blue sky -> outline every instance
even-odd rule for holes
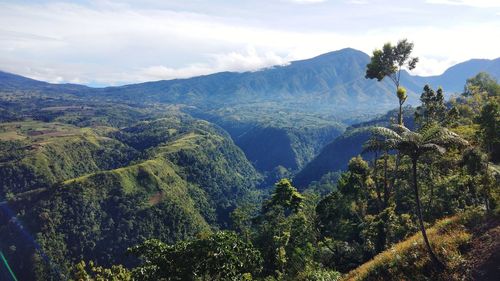
[[[415,43],[415,53],[422,60],[413,73],[423,75],[441,74],[450,65],[472,58],[500,58],[500,0],[417,0],[413,1],[357,0],[254,0],[224,1],[178,0],[112,1],[0,1],[0,69],[38,79],[57,83],[68,82],[96,85],[115,85],[155,80],[188,77],[222,71],[240,71],[255,70],[273,65],[283,65],[292,60],[309,58],[329,51],[352,47],[368,53],[388,41],[396,42],[399,38],[407,38]]]

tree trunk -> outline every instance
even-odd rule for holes
[[[417,213],[418,218],[420,226],[420,228],[424,241],[426,247],[431,259],[438,269],[443,270],[445,266],[437,257],[432,249],[432,248],[427,237],[426,230],[424,224],[421,208],[418,186],[417,175],[417,157],[413,157],[412,159],[413,179],[413,183],[416,203]]]
[[[390,190],[389,192],[388,181],[388,155],[387,151],[385,151],[384,156],[384,200],[385,208],[387,208],[389,204]]]
[[[489,184],[487,178],[484,178],[483,183],[483,189],[486,189],[486,193],[484,194],[485,204],[486,210],[489,215],[491,212],[490,208],[490,204],[488,196],[489,193],[490,195],[490,191]],[[486,165],[485,173],[483,177],[487,177],[488,176],[489,166],[489,162],[487,162]]]
[[[468,185],[469,189],[472,196],[472,204],[475,206],[480,204],[480,199],[479,199],[477,190],[475,186],[476,186],[476,182],[474,182],[474,178],[470,179],[469,178]]]
[[[381,192],[379,182],[377,178],[378,174],[378,169],[377,165],[378,153],[375,153],[374,164],[374,179],[376,188],[377,198],[377,212],[380,217],[381,211],[387,207],[387,200],[384,198],[385,206],[381,206],[383,205]],[[383,222],[379,222],[377,227],[378,229],[377,241],[376,246],[376,250],[377,252],[381,252],[385,249],[385,245],[386,235]],[[386,188],[386,181],[384,184],[384,188],[385,192],[384,197],[387,197],[386,196],[387,189]]]
[[[379,183],[377,178],[378,172],[377,165],[377,161],[378,153],[375,153],[375,157],[373,161],[373,166],[374,180],[377,197],[377,212],[380,213],[382,209],[382,204],[381,193]]]
[[[435,183],[431,182],[430,189],[429,203],[428,205],[429,213],[432,209],[434,193],[434,184]],[[430,178],[432,182],[433,175],[432,174],[433,167],[432,164],[430,164],[429,177]]]
[[[400,99],[399,104],[398,120],[398,124],[401,126],[405,125],[403,123],[403,116],[402,107],[403,103]]]
[[[384,226],[385,221],[383,220],[381,220],[378,224],[377,226],[378,230],[377,240],[376,251],[380,253],[381,252],[385,250],[386,240],[386,232]]]
[[[395,167],[393,172],[393,176],[391,180],[389,181],[388,179],[388,195],[389,193],[388,199],[390,199],[390,196],[392,192],[394,192],[396,184],[398,179],[399,167],[400,167],[401,155],[399,151],[398,152],[396,155],[395,162]]]

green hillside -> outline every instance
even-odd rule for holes
[[[432,270],[431,260],[426,255],[421,234],[414,235],[405,240],[394,245],[389,249],[379,254],[372,259],[345,275],[341,280],[350,281],[373,280],[482,280],[494,280],[499,268],[494,268],[494,264],[498,258],[495,253],[499,248],[498,240],[500,236],[498,218],[494,217],[488,217],[476,210],[472,210],[460,215],[443,219],[435,223],[428,231],[429,238],[433,241],[441,259],[446,262],[447,270],[441,272]],[[485,246],[490,248],[481,253],[476,252],[473,247]],[[479,260],[479,264],[471,262]],[[488,262],[493,263],[489,267]]]
[[[139,154],[136,150],[114,139],[105,136],[102,132],[108,130],[104,128],[81,128],[66,124],[58,123],[49,123],[37,121],[22,121],[0,124],[0,147],[5,148],[0,151],[0,174],[2,178],[0,185],[0,194],[4,196],[8,193],[14,194],[28,191],[34,188],[48,187],[60,181],[102,170],[107,170],[126,165]]]
[[[5,150],[1,170],[3,176],[2,191],[40,244],[43,252],[61,267],[61,272],[67,272],[69,265],[83,259],[96,260],[105,265],[115,261],[115,257],[123,255],[127,248],[150,238],[154,238],[172,242],[208,232],[215,228],[229,225],[229,214],[239,202],[254,200],[254,189],[260,178],[255,170],[225,132],[205,121],[196,120],[186,116],[171,116],[166,118],[140,122],[124,129],[108,128],[80,128],[70,125],[32,121],[2,124],[14,130],[3,132],[11,138],[15,133],[20,140],[4,140],[1,145],[17,148],[19,151]],[[33,267],[23,275],[27,278],[36,271],[38,275],[49,276],[49,267],[42,261],[34,263],[22,259],[27,255],[37,257],[16,235],[16,229],[5,228],[0,232],[3,238],[2,247],[17,245],[19,251],[11,257],[18,265],[15,270],[25,267]],[[122,262],[128,263],[130,258],[123,256]],[[19,171],[24,171],[20,182]],[[35,131],[42,133],[25,133]]]
[[[44,251],[59,265],[69,264],[84,259],[94,259],[103,264],[109,264],[117,256],[122,256],[127,248],[148,238],[155,238],[173,242],[179,239],[184,239],[202,232],[209,232],[210,228],[203,216],[214,216],[208,212],[204,214],[200,213],[208,206],[203,206],[201,201],[206,198],[197,198],[198,202],[191,198],[192,194],[201,195],[203,191],[199,187],[185,181],[175,173],[172,164],[165,160],[155,159],[122,168],[89,175],[66,181],[59,186],[36,197],[36,201],[21,201],[16,204],[31,206],[23,220],[29,221]],[[123,255],[122,263],[127,260]]]

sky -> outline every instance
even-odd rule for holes
[[[364,0],[156,0],[131,1],[97,0],[62,1],[24,0],[8,1],[0,0],[0,70],[54,83],[76,83],[94,86],[120,85],[148,81],[190,77],[224,71],[253,71],[275,65],[285,65],[291,61],[310,58],[331,51],[351,47],[369,54],[387,42],[396,43],[399,39],[406,38],[415,44],[414,55],[421,59],[413,73],[420,75],[438,75],[452,65],[473,58],[500,58],[500,0],[416,0],[412,1]]]

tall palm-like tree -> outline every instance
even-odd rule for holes
[[[394,130],[383,127],[374,127],[372,130],[375,137],[367,144],[365,149],[373,148],[374,149],[382,147],[397,150],[403,155],[407,156],[411,159],[413,175],[413,185],[416,204],[416,210],[421,232],[428,252],[433,262],[440,268],[444,268],[444,264],[437,258],[429,242],[423,220],[418,184],[417,165],[420,157],[427,153],[433,152],[441,154],[445,153],[447,148],[453,146],[465,146],[469,144],[456,134],[436,124],[432,123],[421,128],[419,132],[414,132],[403,126],[396,125]],[[381,141],[379,142],[374,142],[373,139]]]
[[[383,183],[384,195],[383,208],[386,208],[389,204],[390,191],[388,185],[388,152],[392,149],[389,143],[379,137],[374,135],[363,145],[363,153],[370,152],[374,152],[374,177],[376,190],[377,194],[378,204],[382,207],[382,199],[381,199],[379,183],[377,179],[377,172],[378,168],[377,164],[378,158],[379,153],[383,153],[384,162],[383,167]]]
[[[410,70],[414,69],[418,61],[418,57],[410,57],[414,44],[406,39],[398,40],[398,44],[394,46],[389,43],[384,44],[383,48],[374,50],[370,62],[367,66],[365,78],[370,79],[376,79],[381,82],[387,76],[396,85],[396,92],[399,102],[398,124],[402,126],[403,124],[403,114],[402,107],[407,99],[406,89],[404,87],[400,87],[400,83],[401,73],[404,67]]]

